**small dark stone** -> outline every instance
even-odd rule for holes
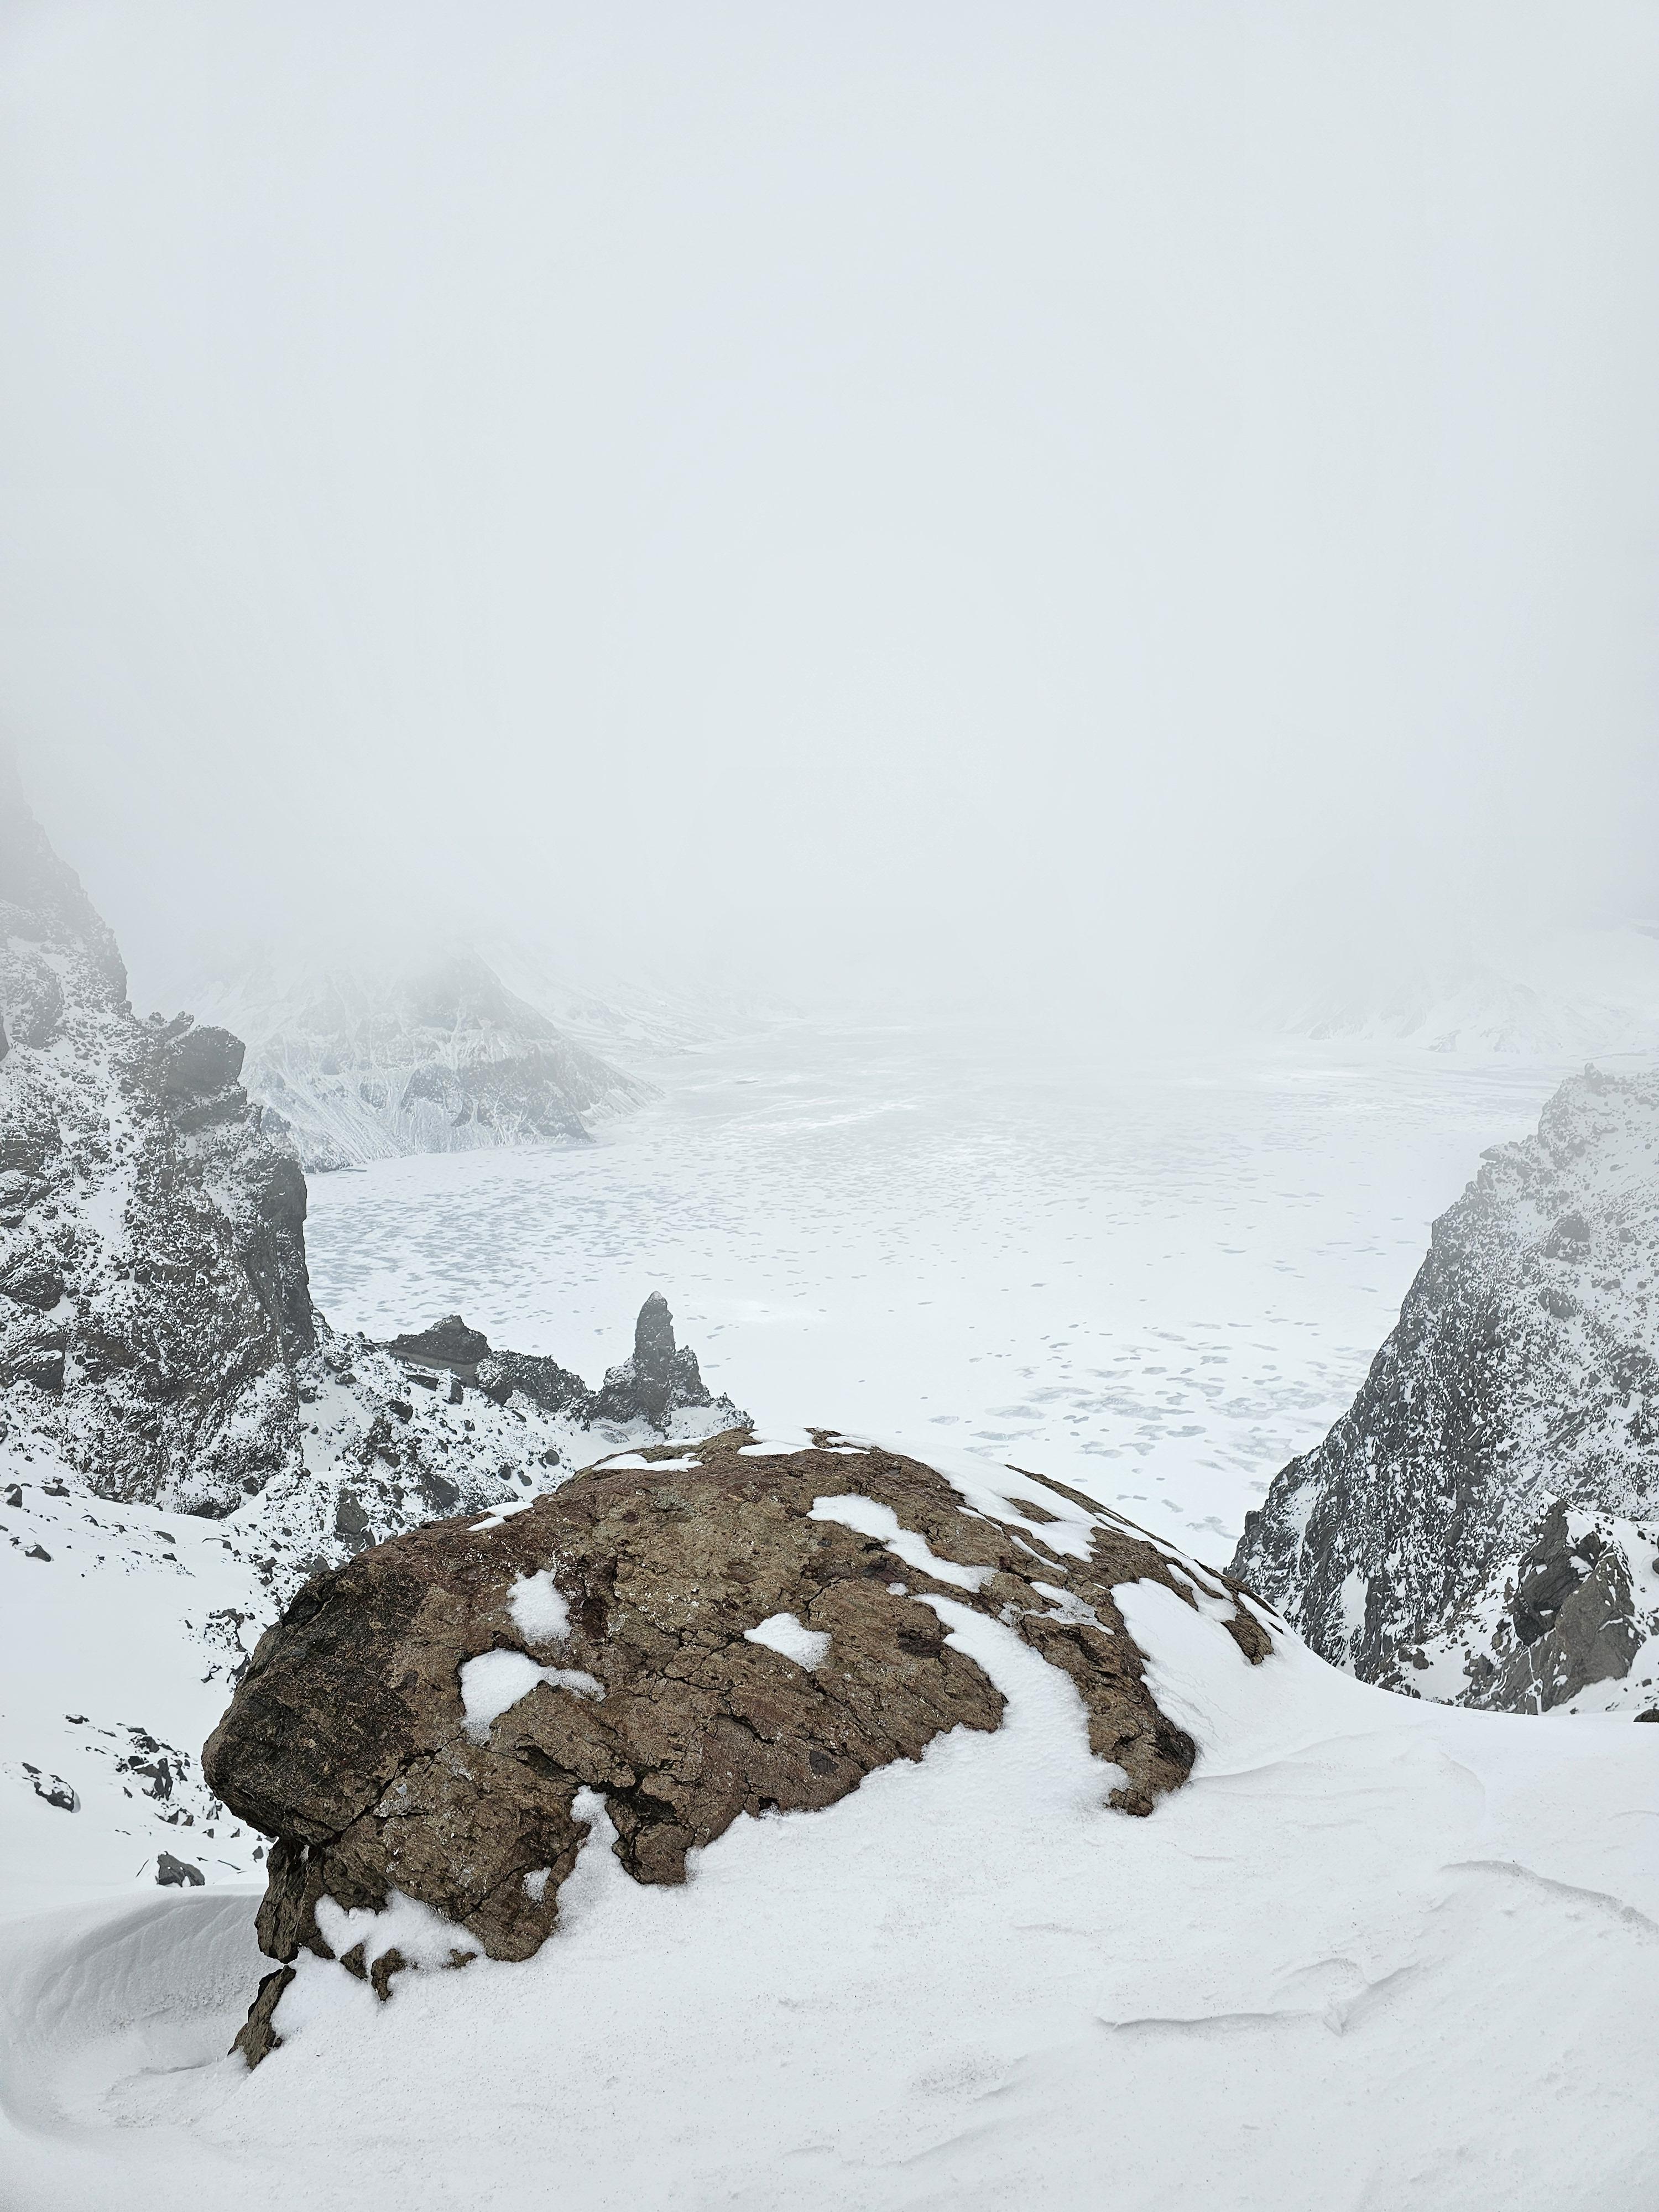
[[[407,1970],[409,1963],[399,1949],[393,1946],[379,1955],[370,1966],[368,1978],[378,1998],[383,2002],[388,2000],[391,1994],[391,1981],[396,1974]]]
[[[439,1514],[452,1514],[460,1503],[460,1492],[454,1483],[434,1469],[422,1468],[418,1479],[422,1498]]]
[[[158,1886],[192,1887],[204,1886],[205,1878],[199,1868],[191,1863],[183,1861],[164,1850],[158,1855],[155,1880]]]

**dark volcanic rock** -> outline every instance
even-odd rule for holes
[[[1080,1563],[1044,1543],[1040,1507],[1003,1522],[969,1510],[947,1481],[920,1463],[878,1450],[750,1454],[740,1430],[701,1446],[696,1467],[595,1468],[508,1518],[438,1523],[388,1543],[308,1585],[262,1641],[204,1758],[204,1773],[234,1813],[276,1838],[258,1932],[266,1954],[286,1964],[305,1946],[329,1958],[318,1906],[384,1907],[393,1889],[439,1910],[497,1959],[527,1958],[556,1924],[559,1890],[588,1831],[578,1793],[603,1795],[627,1871],[644,1883],[682,1881],[688,1851],[720,1836],[740,1813],[823,1808],[951,1728],[997,1729],[1004,1700],[976,1662],[949,1644],[933,1600],[971,1607],[1007,1625],[1078,1686],[1103,1773],[1103,1801],[1143,1815],[1191,1771],[1193,1741],[1158,1709],[1111,1593],[1119,1583],[1151,1578],[1192,1605],[1194,1590],[1159,1547],[1112,1515],[1092,1510],[1091,1558]],[[917,1570],[874,1537],[814,1512],[814,1501],[873,1500],[927,1542],[941,1575]],[[1267,1632],[1234,1590],[1227,1626],[1252,1662],[1270,1649]],[[748,1636],[792,1614],[798,1658]],[[252,2062],[270,2031],[270,2008],[243,2046]]]
[[[594,1404],[598,1419],[623,1422],[642,1418],[659,1430],[665,1429],[673,1413],[683,1408],[702,1408],[712,1403],[710,1394],[702,1382],[696,1358],[689,1346],[677,1346],[672,1313],[662,1294],[653,1292],[647,1298],[637,1318],[634,1352],[630,1358],[608,1371]]]
[[[564,1416],[588,1424],[599,1416],[596,1396],[580,1376],[547,1357],[500,1351],[480,1364],[477,1376],[479,1388],[503,1405],[518,1391],[547,1413]]]
[[[1519,1566],[1519,1583],[1508,1609],[1517,1646],[1489,1684],[1481,1702],[1511,1711],[1551,1710],[1593,1684],[1626,1677],[1644,1637],[1636,1620],[1630,1567],[1622,1552],[1592,1527],[1574,1540],[1565,1505],[1558,1502],[1547,1514],[1537,1540]]]
[[[443,1367],[470,1380],[475,1376],[480,1361],[489,1356],[491,1348],[483,1333],[468,1328],[460,1314],[447,1316],[426,1330],[402,1334],[392,1340],[387,1348],[401,1359]]]
[[[1588,1071],[1551,1099],[1534,1138],[1494,1148],[1462,1198],[1434,1224],[1430,1252],[1353,1405],[1320,1446],[1280,1471],[1260,1510],[1249,1515],[1233,1567],[1282,1610],[1321,1655],[1372,1681],[1451,1700],[1519,1711],[1558,1708],[1598,1685],[1625,1684],[1615,1702],[1632,1700],[1654,1668],[1632,1662],[1659,1625],[1659,1588],[1648,1568],[1659,1480],[1659,1073],[1609,1079]]]

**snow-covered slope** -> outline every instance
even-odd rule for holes
[[[495,970],[471,950],[454,947],[381,959],[301,958],[286,963],[267,952],[226,972],[198,975],[188,987],[189,1001],[249,1042],[246,1083],[313,1171],[413,1152],[438,1152],[507,1145],[586,1142],[596,1123],[638,1104],[650,1089],[603,1060],[507,987]]]
[[[1109,1812],[1077,1689],[995,1617],[939,1600],[949,1643],[988,1674],[1007,1703],[1001,1728],[949,1733],[823,1810],[744,1817],[694,1858],[684,1887],[640,1887],[617,1863],[602,1806],[564,1890],[559,1929],[528,1962],[399,1976],[390,2003],[338,1968],[309,1959],[283,2002],[283,2046],[254,2073],[226,2054],[258,1970],[251,1889],[171,1890],[60,1910],[5,1930],[0,2022],[9,2212],[170,2212],[181,2203],[422,2211],[574,2198],[597,2209],[912,2208],[1224,2206],[1236,2212],[1407,2203],[1425,2212],[1543,2212],[1573,2196],[1623,2212],[1651,2203],[1651,2090],[1659,2060],[1652,1984],[1659,1957],[1659,1732],[1601,1719],[1532,1723],[1395,1698],[1328,1668],[1284,1632],[1254,1668],[1222,1624],[1158,1585],[1133,1583],[1116,1595],[1160,1704],[1198,1742],[1193,1778],[1140,1821]],[[354,1926],[371,1958],[395,1940],[408,1955],[446,1941],[444,1927],[405,1907]],[[965,1497],[983,1497],[985,1468],[961,1465]]]
[[[1235,1569],[1286,1613],[1320,1652],[1366,1678],[1425,1695],[1518,1711],[1659,1708],[1659,1073],[1613,1078],[1590,1073],[1566,1082],[1545,1109],[1536,1136],[1492,1149],[1464,1196],[1434,1224],[1431,1250],[1354,1404],[1319,1447],[1285,1467],[1246,1525]]]
[[[291,1462],[222,1518],[208,1519],[149,1501],[112,1502],[38,1435],[0,1440],[0,1887],[12,1903],[107,1882],[155,1881],[158,1853],[167,1850],[211,1881],[255,1872],[263,1840],[226,1819],[200,1782],[199,1752],[260,1632],[306,1579],[386,1536],[457,1510],[491,1509],[537,1496],[607,1449],[709,1434],[742,1417],[728,1400],[677,1389],[641,1408],[631,1359],[612,1370],[599,1398],[585,1390],[536,1393],[553,1362],[513,1383],[512,1355],[488,1366],[483,1389],[461,1383],[437,1360],[398,1354],[322,1325],[318,1349],[295,1371],[299,1450]]]

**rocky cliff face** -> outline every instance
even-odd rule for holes
[[[1659,1073],[1613,1078],[1589,1073],[1565,1085],[1546,1109],[1536,1136],[1491,1151],[1466,1194],[1434,1224],[1431,1249],[1354,1404],[1321,1445],[1280,1472],[1261,1510],[1249,1516],[1234,1570],[1284,1611],[1321,1655],[1370,1680],[1426,1696],[1516,1711],[1654,1707],[1659,1665]]]
[[[115,940],[30,815],[10,768],[0,762],[0,1422],[56,1448],[106,1498],[139,1497],[181,1510],[222,1514],[300,1459],[295,1366],[316,1341],[304,1255],[305,1182],[296,1159],[269,1141],[239,1079],[243,1048],[222,1030],[134,1018]]]
[[[501,1351],[457,1316],[386,1346],[331,1329],[312,1308],[305,1261],[305,1176],[241,1085],[242,1045],[216,1027],[134,1018],[115,942],[28,813],[11,772],[0,764],[0,1547],[21,1574],[30,1621],[28,1680],[12,1683],[0,1826],[45,1807],[70,1830],[65,1846],[89,1880],[125,1879],[147,1857],[161,1881],[248,1875],[263,1847],[216,1807],[189,1747],[207,1723],[192,1703],[242,1668],[257,1632],[305,1583],[440,1515],[518,1508],[618,1444],[706,1435],[743,1417],[705,1389],[659,1297],[647,1303],[635,1349],[597,1391],[553,1360]]]
[[[0,1442],[56,1464],[103,1498],[221,1517],[261,1498],[255,1547],[274,1591],[399,1528],[568,1473],[577,1440],[591,1432],[603,1443],[714,1428],[738,1416],[728,1401],[713,1401],[659,1295],[646,1302],[634,1351],[596,1392],[551,1360],[495,1349],[459,1319],[386,1348],[333,1333],[312,1308],[305,1257],[306,1177],[276,1120],[247,1097],[240,1042],[218,1027],[133,1016],[115,940],[31,817],[10,768],[0,763]]]
[[[639,1104],[649,1090],[568,1036],[504,985],[492,969],[470,951],[454,951],[394,963],[315,963],[286,971],[264,962],[228,979],[204,981],[197,1001],[250,1040],[246,1081],[311,1170],[325,1170],[401,1154],[527,1144],[586,1143],[594,1122]]]
[[[726,1397],[714,1398],[703,1382],[694,1350],[677,1345],[672,1311],[659,1292],[647,1296],[636,1319],[634,1354],[606,1372],[603,1386],[596,1391],[550,1358],[496,1349],[459,1314],[446,1317],[424,1331],[398,1335],[386,1348],[418,1376],[424,1368],[434,1368],[452,1378],[452,1387],[470,1384],[497,1404],[505,1405],[517,1394],[528,1404],[585,1425],[629,1428],[641,1424],[659,1435],[665,1434],[678,1416],[690,1414],[699,1435],[744,1418]]]
[[[684,1881],[688,1852],[717,1839],[740,1814],[825,1808],[953,1728],[995,1731],[1006,1701],[978,1663],[946,1639],[953,1607],[999,1621],[1076,1685],[1101,1770],[1100,1805],[1144,1816],[1192,1771],[1196,1747],[1158,1705],[1113,1591],[1149,1581],[1221,1623],[1252,1663],[1272,1649],[1268,1631],[1237,1591],[1073,1492],[1024,1477],[1045,1494],[970,1501],[932,1468],[817,1431],[815,1449],[779,1452],[737,1429],[688,1451],[669,1447],[588,1470],[520,1513],[441,1523],[390,1543],[307,1586],[261,1642],[203,1761],[208,1781],[236,1815],[276,1839],[259,1927],[262,1948],[276,1960],[238,2044],[255,2063],[279,2041],[278,2007],[302,1947],[389,1991],[392,1976],[414,1965],[529,1957],[555,1926],[561,1890],[602,1807],[626,1871],[644,1884]],[[369,1942],[374,1915],[421,1907],[403,1944]]]

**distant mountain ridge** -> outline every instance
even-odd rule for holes
[[[632,1109],[653,1092],[570,1036],[508,988],[478,954],[458,946],[383,962],[342,959],[285,966],[269,955],[227,976],[204,978],[192,995],[215,1019],[248,1040],[246,1084],[311,1172],[419,1152],[443,1152],[502,1146],[587,1143],[599,1121]]]

